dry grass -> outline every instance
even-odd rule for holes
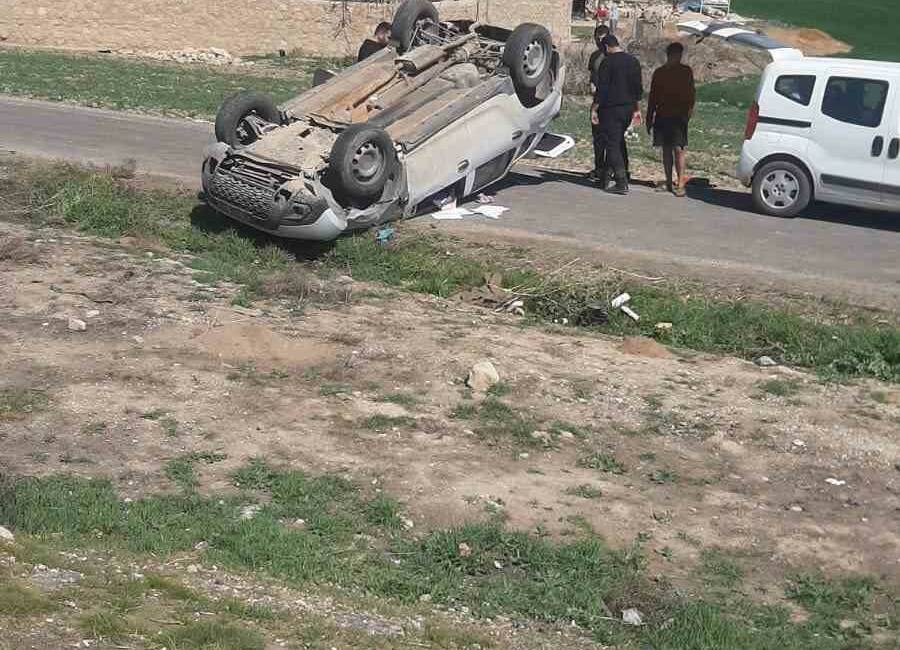
[[[25,237],[19,236],[4,236],[0,235],[0,262],[5,261],[20,264],[32,264],[38,262],[40,258],[38,252],[34,246],[26,241]]]

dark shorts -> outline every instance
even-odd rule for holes
[[[668,147],[685,148],[688,144],[688,120],[677,117],[657,117],[654,122],[653,129],[653,144],[657,147]]]

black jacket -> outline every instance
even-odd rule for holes
[[[617,52],[609,55],[599,64],[594,82],[596,89],[594,101],[601,108],[606,108],[631,105],[636,106],[643,96],[642,74],[640,64],[634,56],[625,52]]]
[[[363,60],[371,56],[387,46],[372,39],[366,39],[361,46],[358,52],[358,62]]]

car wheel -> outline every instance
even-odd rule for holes
[[[503,63],[508,68],[518,95],[525,102],[532,100],[535,91],[549,73],[553,54],[552,38],[549,31],[541,25],[525,23],[515,29],[506,42],[503,54]]]
[[[218,111],[215,124],[215,134],[218,141],[226,143],[235,148],[245,147],[257,140],[259,136],[258,127],[260,123],[280,123],[280,114],[272,98],[267,94],[251,91],[242,91],[226,99]]]
[[[439,22],[439,14],[437,8],[428,0],[404,0],[395,13],[392,25],[392,39],[399,43],[399,53],[404,53],[414,47],[417,34],[422,30],[437,26]]]
[[[395,172],[398,162],[394,145],[389,135],[382,129],[364,124],[351,125],[339,135],[332,149],[330,157],[330,167],[341,192],[348,198],[358,200],[371,200],[379,197],[388,181]]]
[[[764,165],[754,176],[752,190],[754,207],[759,211],[770,215],[788,218],[796,216],[808,206],[812,197],[812,189],[810,180],[806,172],[798,165],[789,161],[776,161]]]

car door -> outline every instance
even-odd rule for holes
[[[896,84],[890,75],[861,73],[857,69],[845,71],[833,69],[827,73],[823,89],[819,95],[819,109],[814,118],[808,152],[811,165],[817,175],[817,199],[878,207],[882,203],[885,162],[890,131],[888,116],[893,103]]]
[[[886,207],[900,212],[900,74],[895,79],[895,96],[890,111],[886,120],[888,131],[885,163],[884,168],[883,199]]]

